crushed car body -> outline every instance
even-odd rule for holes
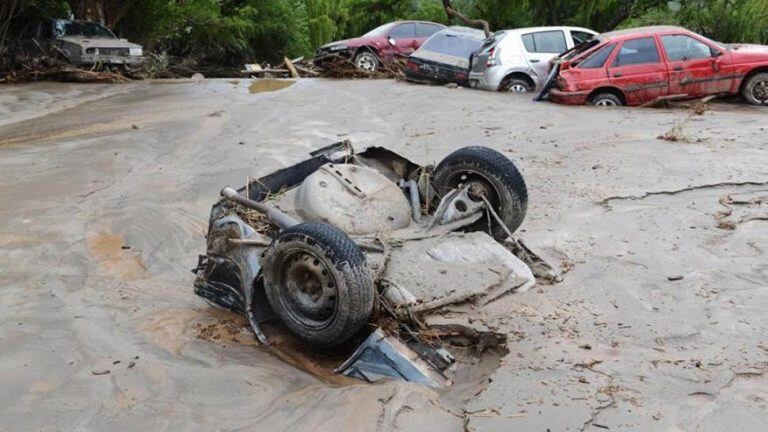
[[[409,56],[405,69],[405,77],[410,81],[442,84],[451,83],[466,85],[469,74],[471,54],[482,45],[485,35],[483,31],[465,27],[453,26],[436,33],[423,44],[419,49]]]
[[[641,105],[661,99],[689,99],[723,95],[740,95],[749,103],[755,105],[768,105],[768,46],[722,44],[680,27],[658,26],[620,30],[596,36],[597,43],[583,51],[555,63],[558,70],[551,74],[552,84],[547,97],[554,102],[575,105],[588,104],[600,106]]]
[[[336,369],[338,373],[372,382],[388,376],[438,387],[451,384],[442,372],[453,364],[453,357],[437,341],[421,338],[420,333],[441,308],[471,304],[487,304],[510,293],[527,290],[537,282],[530,267],[517,256],[511,234],[522,224],[527,207],[527,188],[513,161],[487,147],[466,147],[453,152],[436,166],[421,166],[385,148],[371,147],[357,154],[346,140],[315,151],[307,160],[252,181],[237,190],[225,186],[220,200],[212,207],[207,237],[207,249],[196,267],[195,293],[214,305],[244,315],[259,342],[270,343],[260,325],[274,320],[300,339],[320,348],[352,343],[359,344],[354,353]],[[470,334],[500,343],[504,339],[471,329]],[[463,327],[453,322],[452,330]]]

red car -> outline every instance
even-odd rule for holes
[[[316,51],[314,60],[316,64],[340,55],[351,60],[358,69],[370,72],[374,72],[382,62],[387,62],[397,56],[406,57],[419,48],[424,41],[438,31],[444,29],[444,25],[432,22],[414,21],[398,21],[382,25],[360,37],[333,42],[322,46]]]
[[[696,98],[711,95],[740,94],[750,103],[756,105],[768,105],[768,47],[757,45],[727,45],[718,43],[683,28],[666,26],[628,29],[598,35],[593,43],[564,55],[559,66],[559,73],[553,87],[549,92],[549,100],[560,103],[577,105],[587,103],[600,106],[639,105],[663,96],[678,96],[682,98]]]

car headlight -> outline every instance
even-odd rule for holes
[[[328,47],[329,52],[330,51],[335,51],[346,50],[348,46],[344,45],[335,45]]]
[[[129,51],[129,55],[132,56],[142,56],[143,54],[143,49],[141,48],[130,48]]]

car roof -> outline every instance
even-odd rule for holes
[[[413,23],[419,23],[432,24],[437,25],[442,27],[446,27],[445,25],[440,23],[428,21],[418,20],[401,20],[397,21],[393,21],[387,24],[392,24]]]
[[[539,27],[532,27],[520,28],[504,30],[505,32],[512,33],[522,34],[536,32],[544,31],[561,30],[570,30],[581,31],[597,35],[597,32],[586,28],[570,26],[541,26]]]
[[[461,36],[483,40],[485,39],[485,35],[484,31],[479,29],[462,26],[451,26],[443,29],[435,33],[435,35],[454,35]]]
[[[666,33],[675,32],[682,32],[689,33],[690,31],[682,27],[676,26],[646,26],[644,27],[640,27],[624,29],[605,33],[599,35],[599,40],[611,40],[623,38],[629,36],[648,34]]]

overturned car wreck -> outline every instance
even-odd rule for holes
[[[440,343],[440,337],[424,337],[428,329],[442,328],[453,333],[458,327],[448,322],[432,328],[431,318],[444,308],[473,302],[488,303],[511,292],[526,290],[536,283],[531,269],[513,253],[516,247],[531,252],[510,238],[525,218],[528,194],[523,178],[511,160],[487,147],[466,147],[453,152],[435,167],[420,166],[385,148],[371,147],[357,154],[346,140],[316,151],[307,160],[252,181],[237,190],[226,187],[210,214],[206,255],[201,255],[196,270],[195,293],[215,305],[245,315],[257,339],[265,345],[270,342],[260,326],[268,321],[278,321],[300,339],[320,348],[354,343],[356,350],[335,372],[372,382],[388,376],[440,388],[451,383],[442,373],[454,363],[453,357]],[[472,330],[469,335],[489,346],[503,342],[503,337]]]

